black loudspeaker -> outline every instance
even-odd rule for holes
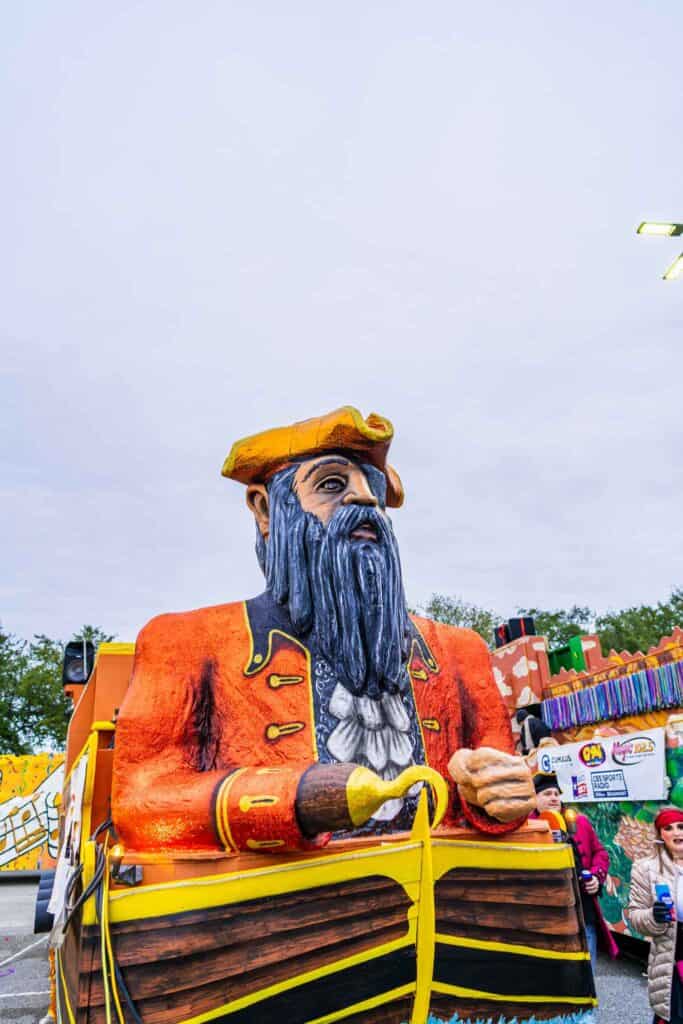
[[[510,642],[510,632],[507,624],[502,624],[494,628],[494,640],[496,648],[500,648]]]
[[[77,684],[82,684],[87,682],[93,669],[95,656],[95,650],[93,642],[76,640],[68,643],[65,648],[62,672],[62,685]]]
[[[513,640],[526,636],[536,635],[535,624],[533,617],[520,617],[508,619],[508,623],[510,639]]]

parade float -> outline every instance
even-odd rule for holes
[[[387,420],[346,407],[324,417],[251,437],[234,445],[222,472],[245,485],[257,528],[257,555],[266,577],[266,592],[257,599],[156,618],[134,644],[101,644],[92,674],[79,674],[76,654],[64,670],[74,707],[68,734],[59,855],[50,902],[53,999],[50,1014],[61,1024],[280,1024],[443,1024],[452,1022],[591,1021],[595,995],[571,847],[554,841],[545,821],[526,821],[535,801],[528,766],[515,752],[507,712],[492,676],[489,650],[475,634],[407,615],[396,542],[385,509],[401,505],[402,484],[386,458],[393,430]]]
[[[515,732],[520,730],[515,719],[521,707],[531,710],[542,722],[549,737],[527,757],[533,769],[557,772],[565,801],[588,816],[610,856],[610,869],[600,901],[606,919],[615,934],[638,938],[626,917],[632,861],[653,854],[655,837],[653,821],[664,802],[683,807],[683,629],[676,628],[645,654],[613,651],[603,657],[598,635],[575,636],[568,645],[551,651],[545,637],[521,634],[514,637],[500,635],[503,641],[493,654],[494,675],[510,712]]]

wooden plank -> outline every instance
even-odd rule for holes
[[[513,929],[548,935],[572,935],[579,932],[579,923],[575,907],[561,907],[547,906],[543,907],[488,904],[474,904],[462,901],[452,901],[446,904],[440,899],[436,907],[436,931],[442,930],[442,924],[456,924],[466,929],[472,926],[495,929]]]
[[[291,961],[283,956],[279,964],[252,971],[228,984],[223,978],[205,983],[207,977],[205,957],[197,957],[198,963],[193,966],[195,987],[174,991],[172,986],[177,965],[175,961],[163,965],[159,976],[158,993],[151,998],[135,999],[144,1024],[175,1024],[179,1021],[214,1010],[233,1000],[289,978],[295,973]],[[384,932],[357,939],[354,943],[342,942],[338,948],[333,947],[296,957],[296,973],[303,973],[372,948],[380,943],[389,942],[400,937],[404,929],[388,928]],[[103,1005],[92,1005],[88,1024],[106,1024]],[[132,971],[123,971],[127,984]],[[353,992],[349,992],[349,999],[353,1000]],[[371,970],[372,966],[369,962],[366,970]],[[330,978],[330,984],[334,985],[334,978]],[[131,996],[136,997],[131,986]],[[155,965],[149,965],[151,971]]]
[[[305,929],[332,927],[341,934],[349,927],[352,935],[358,918],[364,918],[366,930],[369,921],[381,924],[388,913],[393,920],[405,919],[410,903],[401,887],[396,886],[376,893],[362,893],[341,899],[328,892],[325,899],[270,907],[260,902],[256,905],[249,904],[240,914],[224,914],[223,918],[171,927],[165,921],[159,929],[145,931],[143,944],[139,935],[127,930],[121,933],[117,925],[112,927],[112,940],[117,959],[121,967],[212,951],[239,944],[260,945],[267,936],[276,934],[281,945],[292,943],[296,949],[297,937]],[[95,966],[99,968],[99,952],[95,952]]]
[[[474,882],[487,882],[493,886],[511,883],[520,883],[534,888],[546,885],[555,886],[561,879],[568,885],[574,874],[573,869],[529,871],[525,870],[510,870],[467,868],[456,867],[445,873],[436,883],[437,888],[447,880],[461,880],[465,879]]]
[[[467,938],[511,944],[524,945],[540,949],[545,949],[562,952],[576,952],[585,951],[585,946],[579,933],[566,935],[550,935],[510,928],[488,928],[469,924],[465,927],[461,926],[456,923],[437,922],[437,932],[444,935],[451,935],[461,938]]]
[[[572,887],[568,881],[561,880],[555,885],[545,884],[535,888],[528,884],[513,882],[499,883],[494,887],[487,881],[474,881],[470,879],[459,879],[448,878],[440,883],[436,891],[436,897],[439,902],[448,903],[452,901],[478,903],[506,903],[512,905],[565,906],[570,907],[575,905],[575,897]]]
[[[288,907],[302,908],[306,903],[323,899],[340,900],[359,894],[366,894],[369,898],[382,892],[397,891],[403,893],[407,906],[411,903],[402,886],[391,878],[379,875],[374,875],[351,881],[321,886],[276,896],[268,897],[269,905],[281,909]],[[218,920],[227,920],[245,913],[250,913],[263,901],[257,900],[248,900],[204,909],[143,919],[135,919],[118,923],[113,926],[117,934],[129,931],[136,933],[162,927],[176,928],[180,924],[192,924]],[[163,893],[159,893],[160,906],[163,906]]]
[[[367,917],[361,916],[346,925],[343,933],[334,926],[302,930],[295,940],[289,936],[284,944],[280,936],[274,935],[257,943],[246,944],[242,943],[215,951],[209,958],[202,953],[157,963],[149,946],[150,962],[123,969],[123,975],[132,997],[136,1002],[202,987],[214,982],[220,983],[222,995],[218,1005],[235,999],[303,972],[312,970],[387,942],[404,937],[408,929],[403,909],[370,926]],[[90,1000],[94,1004],[102,1004],[104,999],[101,972],[91,974]],[[217,1005],[212,1002],[206,1009]]]

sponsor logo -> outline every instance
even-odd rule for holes
[[[613,742],[612,751],[612,759],[617,764],[627,766],[636,765],[645,759],[653,756],[656,751],[656,746],[653,740],[647,736],[636,736]]]
[[[588,788],[585,774],[579,775],[572,775],[571,779],[572,787],[572,795],[574,799],[579,799],[589,797]]]
[[[628,791],[623,770],[609,770],[611,771],[592,772],[590,776],[594,799],[602,799],[611,800],[624,798],[628,796]]]
[[[571,765],[572,761],[572,754],[562,754],[557,752],[557,748],[553,748],[552,753],[546,749],[538,753],[538,769],[542,772],[549,773],[555,771],[558,765]]]
[[[606,759],[606,754],[603,745],[596,741],[591,741],[580,748],[578,755],[579,760],[587,767],[597,767],[604,763]]]

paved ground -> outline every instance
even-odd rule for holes
[[[37,1024],[47,1007],[48,995],[46,952],[46,936],[33,935],[33,919],[37,881],[28,879],[12,882],[0,878],[0,1021],[4,1024]],[[35,943],[39,943],[17,959],[11,959],[15,954]]]
[[[44,940],[32,934],[36,882],[28,880],[12,882],[0,879],[0,1023],[9,1024],[37,1024],[47,1006],[47,970]],[[601,957],[598,965],[596,983],[600,1004],[599,1024],[650,1024],[652,1015],[648,1005],[645,981],[641,974],[643,966],[633,960],[623,959],[613,962]],[[7,961],[14,954],[38,942],[35,946],[19,958]]]

